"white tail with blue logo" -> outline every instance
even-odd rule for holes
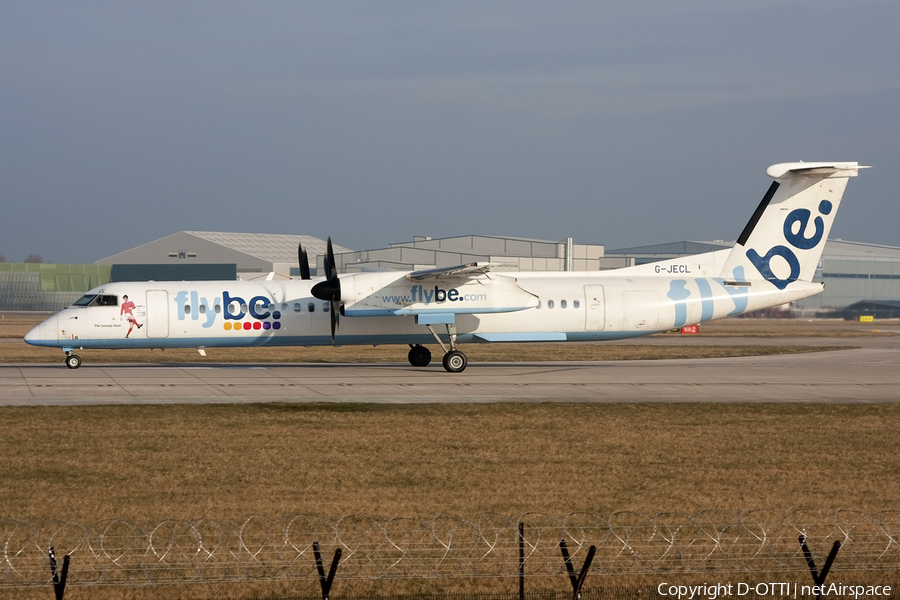
[[[775,180],[742,233],[730,254],[720,275],[726,278],[736,278],[739,272],[748,280],[763,279],[782,291],[794,281],[811,282],[849,179],[856,176],[862,167],[855,162],[798,162],[773,165],[767,169],[767,174]]]

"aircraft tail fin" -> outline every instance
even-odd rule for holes
[[[857,176],[859,169],[867,168],[855,162],[799,162],[775,164],[767,169],[767,174],[775,179],[741,234],[727,259],[721,275],[724,279],[737,281],[765,279],[782,291],[793,281],[812,281],[827,238],[845,190],[849,178]]]

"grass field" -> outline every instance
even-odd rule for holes
[[[48,519],[48,498],[52,498],[54,518],[90,522],[115,516],[142,522],[162,519],[231,518],[254,512],[278,516],[307,511],[332,516],[361,512],[375,516],[473,515],[487,510],[513,516],[529,510],[563,514],[570,511],[608,512],[618,510],[693,512],[710,507],[731,510],[797,507],[874,510],[898,504],[900,405],[797,405],[671,404],[321,405],[262,404],[258,405],[217,405],[0,408],[0,485],[4,516],[33,520]]]

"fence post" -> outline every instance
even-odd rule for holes
[[[812,554],[807,545],[805,535],[799,535],[799,541],[800,545],[806,559],[807,564],[814,581],[814,585],[819,587],[819,592],[817,595],[817,600],[821,600],[822,596],[821,589],[841,545],[840,541],[835,541],[822,569],[821,573],[817,572]]]
[[[575,570],[573,565],[564,539],[562,539],[559,544],[573,589],[573,600],[581,600],[581,590],[585,580],[593,559],[597,549],[594,545],[590,546],[587,556],[580,573],[576,576]]]
[[[63,557],[63,566],[61,576],[58,572],[57,563],[53,547],[49,547],[49,556],[52,578],[56,600],[63,600],[67,577],[70,560],[70,556],[68,554]]]
[[[325,577],[322,559],[319,547],[318,542],[314,540],[313,546],[315,561],[322,593],[323,600],[329,600],[329,595],[334,579],[339,562],[342,553],[341,548],[337,548],[327,577]]]
[[[519,600],[525,600],[524,583],[524,523],[520,522],[518,525],[518,536],[519,558],[519,568],[518,572],[519,580]]]

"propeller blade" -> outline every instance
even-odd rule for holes
[[[341,285],[336,266],[331,238],[327,238],[327,246],[325,259],[324,263],[326,279],[312,287],[311,291],[312,295],[318,299],[330,302],[331,334],[333,344],[335,340],[335,333],[339,320],[339,315],[341,296]]]
[[[336,328],[338,324],[338,315],[337,310],[339,310],[339,301],[332,300],[331,305],[331,309],[330,313],[331,319],[331,334],[332,344],[335,345],[335,334]]]
[[[330,279],[337,280],[338,276],[331,238],[330,235],[327,239],[327,252],[326,257],[327,261],[326,265],[327,277]]]
[[[311,278],[307,252],[302,248],[302,243],[298,243],[298,262],[300,270],[301,280],[310,280]]]

